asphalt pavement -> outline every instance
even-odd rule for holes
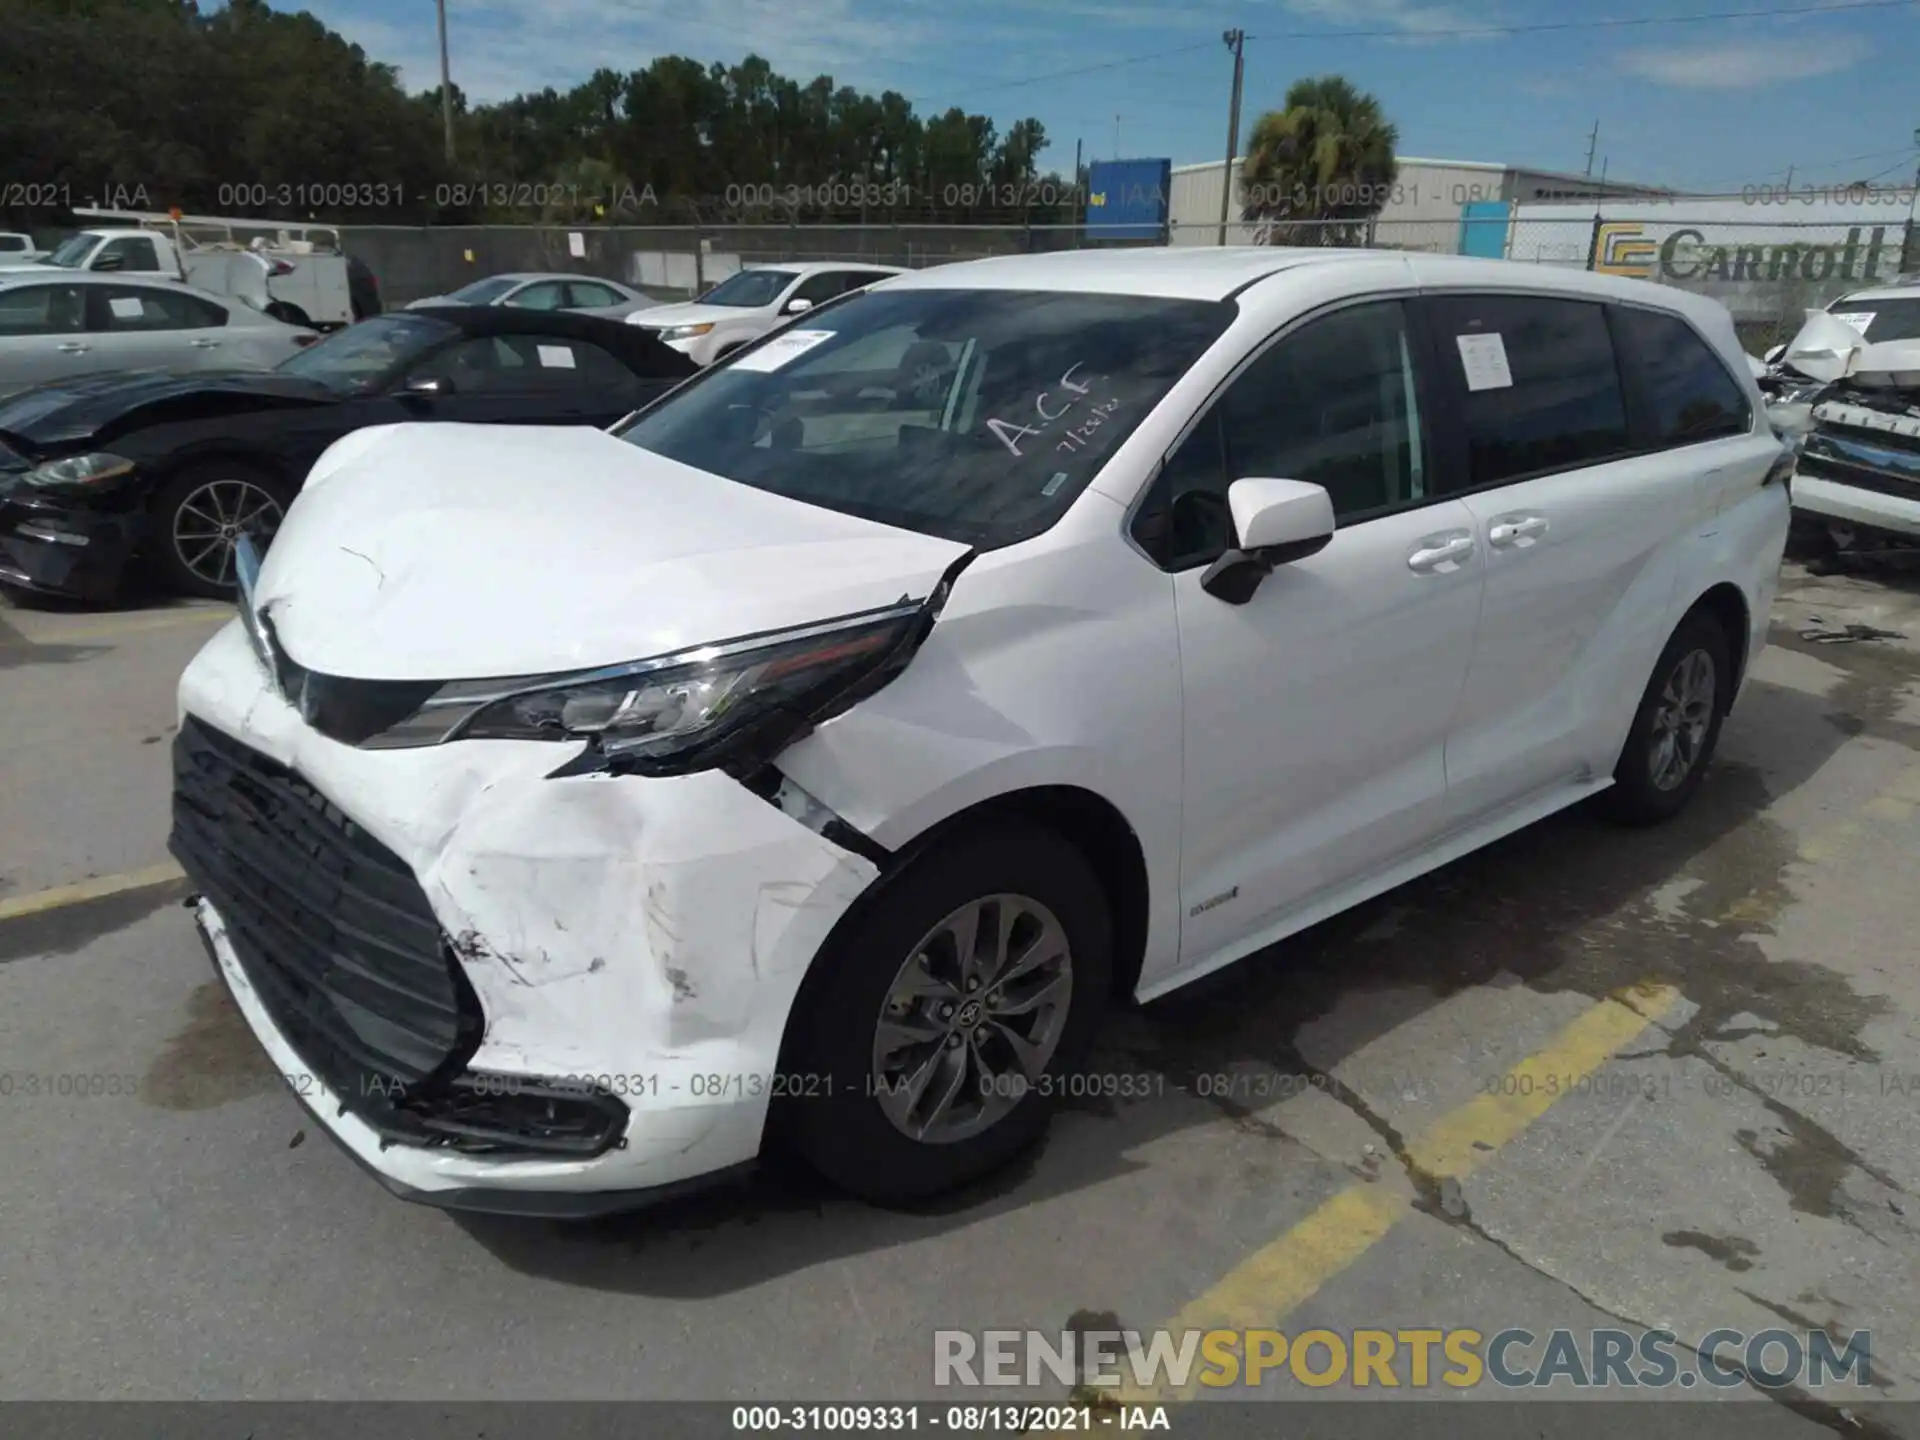
[[[1717,1330],[1871,1335],[1871,1386],[1668,1387],[1649,1398],[1739,1404],[1753,1433],[1920,1434],[1920,1356],[1920,584],[1895,577],[1815,578],[1790,567],[1771,636],[1694,807],[1666,828],[1624,832],[1580,811],[1559,816],[1152,1006],[1115,1015],[1093,1069],[1126,1082],[1069,1105],[1044,1147],[1009,1174],[930,1208],[877,1211],[782,1168],[636,1216],[572,1225],[451,1215],[393,1200],[334,1148],[281,1088],[208,966],[164,847],[175,677],[228,611],[195,603],[96,612],[0,606],[0,1366],[0,1394],[16,1399],[696,1399],[814,1401],[1067,1397],[1051,1379],[990,1395],[935,1389],[934,1331],[1280,1327],[1283,1331],[1671,1329],[1686,1352]],[[1283,1399],[1371,1398],[1287,1382]]]

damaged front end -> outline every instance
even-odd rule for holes
[[[1902,564],[1920,560],[1920,340],[1900,339],[1871,344],[1850,322],[1825,312],[1814,310],[1762,385],[1777,429],[1798,447],[1792,497],[1804,535],[1811,529],[1821,567],[1844,568],[1853,561],[1888,560]]]
[[[888,862],[886,853],[778,773],[780,751],[897,677],[927,637],[971,551],[954,558],[920,599],[587,671],[472,682],[350,679],[303,668],[279,641],[272,600],[259,605],[261,559],[246,540],[239,547],[240,620],[212,641],[183,676],[171,847],[194,882],[201,933],[251,1028],[317,1119],[363,1165],[404,1198],[457,1207],[574,1215],[626,1208],[753,1159],[772,1095],[793,1089],[777,1070],[787,1014],[815,953]]]

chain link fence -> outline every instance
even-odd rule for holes
[[[1630,215],[1533,218],[1524,206],[1488,226],[1478,220],[1335,222],[1249,221],[1165,226],[1157,236],[1123,241],[1106,238],[1097,227],[1074,224],[773,224],[642,226],[342,227],[343,245],[373,268],[389,307],[450,290],[485,275],[514,271],[572,272],[619,279],[662,299],[690,298],[745,266],[816,261],[880,263],[916,268],[990,256],[1130,245],[1349,246],[1416,253],[1497,255],[1527,263],[1634,276],[1707,294],[1727,305],[1750,348],[1763,348],[1797,329],[1806,309],[1825,304],[1850,290],[1920,271],[1920,231],[1906,214],[1849,222],[1689,217],[1684,205],[1670,203]]]

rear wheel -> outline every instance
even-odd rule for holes
[[[160,581],[175,592],[218,599],[233,594],[235,544],[241,533],[252,533],[263,550],[278,529],[294,491],[282,478],[245,461],[210,461],[179,474],[163,488],[155,502],[150,558]]]
[[[1665,820],[1683,809],[1702,782],[1732,696],[1733,671],[1729,639],[1718,619],[1698,610],[1682,621],[1658,660],[1616,768],[1614,786],[1606,794],[1605,807],[1613,817],[1629,824],[1650,824]]]
[[[804,1158],[836,1185],[882,1203],[919,1198],[962,1185],[1003,1165],[1043,1135],[1055,1103],[1085,1052],[1106,998],[1112,966],[1108,898],[1081,852],[1053,832],[1023,825],[998,825],[961,835],[923,855],[889,884],[866,915],[816,960],[822,978],[804,993],[787,1050],[791,1083],[782,1130]]]

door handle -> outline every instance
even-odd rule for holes
[[[67,354],[80,354],[89,353],[91,346],[77,342],[64,342],[57,345],[57,352]]]
[[[1414,572],[1442,574],[1454,572],[1471,557],[1475,549],[1475,541],[1470,533],[1459,531],[1425,537],[1408,557],[1408,565]]]
[[[220,343],[217,339],[197,338],[189,342],[191,347],[204,349],[217,347]]]
[[[1524,548],[1531,545],[1547,532],[1549,524],[1545,517],[1537,514],[1516,514],[1497,517],[1489,526],[1489,540],[1492,545],[1503,548]]]

